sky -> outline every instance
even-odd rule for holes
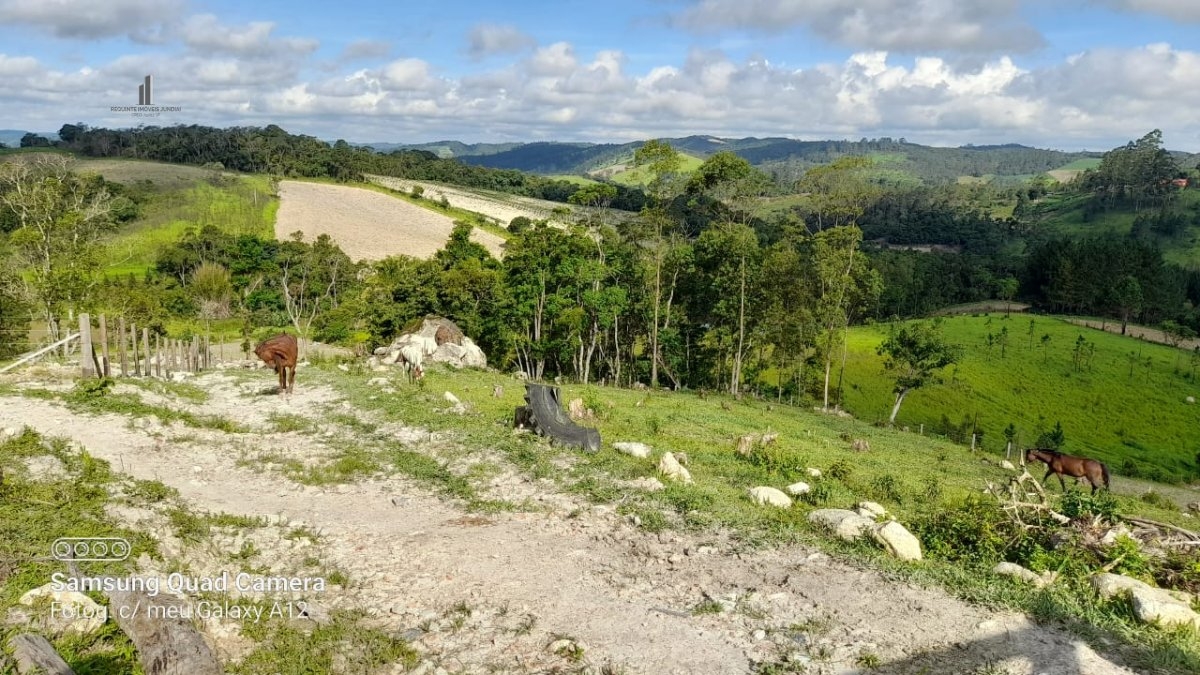
[[[279,126],[293,133],[368,143],[585,141],[617,142],[689,135],[783,137],[807,140],[893,137],[934,145],[1014,143],[1066,150],[1107,150],[1161,128],[1167,148],[1200,153],[1200,0],[682,0],[532,1],[450,0],[431,2],[347,0],[309,5],[278,0],[0,0],[0,128],[54,131],[67,122],[118,128],[146,125]],[[154,77],[154,105],[179,107],[153,118],[111,108],[136,105],[138,85],[148,73]]]

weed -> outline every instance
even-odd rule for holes
[[[537,622],[537,618],[532,614],[526,614],[513,631],[514,634],[518,636],[527,635],[531,633]]]
[[[705,599],[692,608],[692,615],[698,616],[708,614],[721,614],[724,610],[723,605],[718,601],[711,599]]]
[[[830,477],[841,482],[845,483],[853,473],[853,466],[844,460],[836,460],[829,468],[828,473]]]

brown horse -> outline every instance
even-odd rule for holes
[[[1065,486],[1064,475],[1078,479],[1086,478],[1092,486],[1092,495],[1102,485],[1105,489],[1109,489],[1109,471],[1105,464],[1097,460],[1063,454],[1053,449],[1037,449],[1029,448],[1025,455],[1026,463],[1041,461],[1047,464],[1048,470],[1042,481],[1043,485],[1052,474],[1058,475],[1062,489],[1066,490]]]
[[[279,393],[286,391],[290,394],[294,387],[294,383],[298,349],[296,338],[288,334],[279,334],[264,341],[256,347],[255,352],[258,357],[268,365],[272,367],[279,376]]]

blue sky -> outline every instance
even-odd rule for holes
[[[279,125],[292,132],[363,142],[579,140],[605,142],[690,134],[780,136],[808,139],[893,136],[938,145],[1014,142],[1065,149],[1107,149],[1160,127],[1170,148],[1200,150],[1200,3],[1182,0],[830,0],[629,0],[500,3],[450,0],[439,3],[347,1],[308,6],[274,0],[252,3],[209,0],[0,0],[0,101],[0,128],[54,130],[68,122],[124,127],[139,124]],[[136,85],[147,72],[155,75],[157,104],[183,108],[156,118],[137,118],[109,107],[136,103]]]

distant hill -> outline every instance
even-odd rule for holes
[[[880,139],[803,141],[779,137],[734,139],[697,135],[664,139],[681,152],[703,159],[723,150],[730,151],[783,180],[794,180],[808,168],[848,155],[867,155],[885,163],[890,180],[909,180],[930,183],[949,183],[964,177],[992,179],[1024,179],[1058,169],[1073,162],[1100,157],[1101,152],[1067,152],[1036,148],[1016,144],[965,146],[955,148],[927,146],[889,138]],[[369,144],[378,151],[402,148],[428,150],[444,157],[454,157],[466,163],[495,168],[512,169],[541,174],[585,174],[626,162],[643,142],[604,144],[552,142],[497,144],[464,144],[453,140],[415,145]]]
[[[25,130],[5,129],[0,129],[0,143],[10,148],[19,147],[21,138],[29,132]],[[33,132],[36,134],[45,137],[50,140],[58,140],[58,136],[57,132]]]

